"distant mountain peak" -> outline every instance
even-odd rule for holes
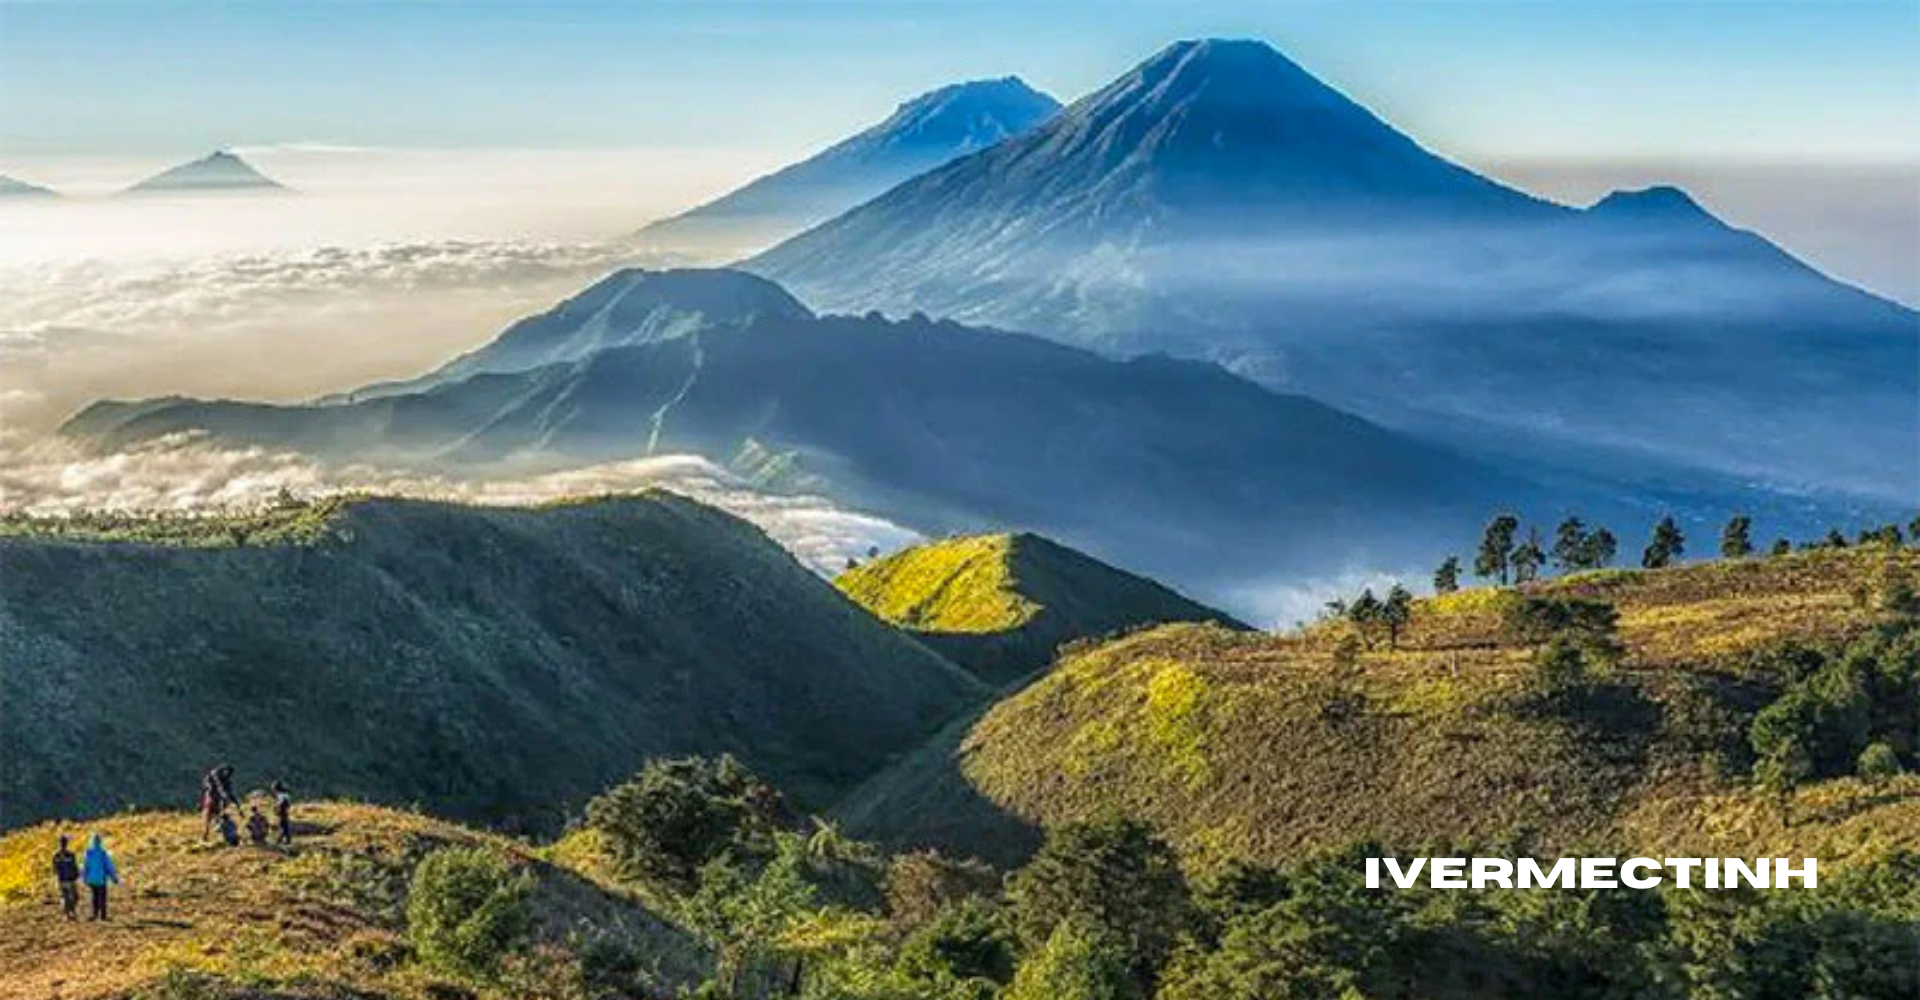
[[[682,214],[647,226],[636,236],[646,245],[681,251],[746,252],[790,236],[868,200],[917,175],[1032,130],[1057,115],[1060,103],[1011,76],[951,84],[904,101],[885,119],[813,155]]]
[[[227,149],[220,149],[196,160],[177,165],[152,176],[134,185],[125,192],[130,194],[256,191],[286,191],[285,187],[262,173],[239,155]]]
[[[1672,185],[1655,185],[1643,188],[1614,191],[1595,203],[1589,210],[1599,216],[1648,221],[1658,220],[1676,222],[1706,222],[1720,227],[1725,224],[1683,190]]]
[[[881,144],[937,144],[960,154],[995,144],[1058,112],[1060,105],[1051,97],[1031,87],[1015,75],[1000,78],[967,81],[938,88],[901,103],[890,117],[848,141]]]
[[[739,270],[698,268],[657,270],[623,267],[546,312],[515,323],[488,344],[417,380],[366,387],[353,398],[390,395],[487,373],[507,373],[580,360],[607,349],[664,342],[715,329],[743,327],[761,321],[811,320],[813,313],[778,284]]]
[[[0,174],[0,198],[8,197],[41,198],[54,196],[58,193],[46,187],[37,185],[2,174]]]

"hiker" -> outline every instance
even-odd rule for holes
[[[264,846],[268,843],[269,824],[257,805],[251,807],[246,826],[250,842],[257,846]]]
[[[200,805],[203,817],[203,843],[207,838],[219,816],[230,806],[237,808],[241,803],[233,789],[234,767],[229,764],[221,764],[208,772],[203,779]]]
[[[223,810],[219,816],[218,825],[222,841],[229,847],[239,846],[240,840],[238,825],[229,812]]]
[[[289,788],[277,778],[272,784],[270,789],[274,797],[274,807],[277,831],[277,844],[288,845],[292,844],[291,809],[291,798]]]
[[[110,885],[118,884],[120,880],[113,859],[105,847],[102,834],[96,831],[91,837],[84,859],[84,880],[89,887],[91,907],[90,921],[108,921],[108,891]]]
[[[81,873],[76,857],[70,848],[69,836],[62,834],[58,840],[58,847],[52,858],[52,867],[58,884],[63,916],[69,921],[77,920],[78,889]]]

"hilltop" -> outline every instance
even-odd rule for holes
[[[0,175],[0,199],[43,199],[57,197],[57,192],[45,187],[26,182],[6,175]]]
[[[238,192],[283,192],[289,189],[261,172],[237,154],[221,149],[200,159],[173,166],[141,181],[123,191],[121,195],[139,195]]]
[[[1062,643],[1150,624],[1201,620],[1243,629],[1229,616],[1199,604],[1151,580],[1127,572],[1033,533],[1013,533],[952,538],[918,545],[850,569],[835,580],[836,587],[874,614],[899,626],[985,680],[996,683],[1012,681],[1047,666]]]
[[[445,847],[489,847],[534,880],[530,907],[538,946],[645,954],[654,988],[669,989],[699,982],[711,961],[691,936],[588,867],[568,867],[564,852],[537,852],[519,842],[412,813],[344,803],[309,803],[295,813],[301,834],[290,848],[200,846],[199,818],[181,813],[135,813],[73,825],[43,825],[0,835],[0,1000],[97,1000],[138,996],[325,998],[351,996],[372,1000],[467,994],[463,986],[414,965],[404,915],[409,878],[420,858]],[[115,903],[117,919],[105,924],[70,924],[61,919],[43,870],[61,831],[81,841],[94,830],[104,833],[124,879]],[[264,982],[275,984],[271,994],[246,991]],[[522,974],[538,974],[538,963],[522,961]],[[548,950],[537,962],[554,965],[556,953]]]
[[[1512,590],[1471,590],[1419,601],[1396,649],[1379,639],[1365,649],[1345,622],[1326,622],[1280,637],[1191,624],[1167,626],[1071,652],[1033,685],[997,704],[967,733],[948,732],[916,756],[875,778],[841,806],[854,828],[897,844],[927,842],[1007,856],[1007,844],[964,842],[968,835],[1021,836],[1020,829],[1115,813],[1146,817],[1191,851],[1275,860],[1367,838],[1394,844],[1524,843],[1548,852],[1595,844],[1702,851],[1702,835],[1733,853],[1812,853],[1837,859],[1916,845],[1920,780],[1872,787],[1842,776],[1797,791],[1798,824],[1783,827],[1776,804],[1749,784],[1751,722],[1794,678],[1769,655],[1787,643],[1819,650],[1872,630],[1881,619],[1869,596],[1890,573],[1920,579],[1920,551],[1868,548],[1704,564],[1657,571],[1601,571]],[[1508,610],[1528,599],[1604,599],[1618,613],[1619,662],[1556,701],[1536,691],[1535,641],[1515,637]],[[928,802],[972,807],[971,816],[919,812]]]
[[[681,214],[646,226],[633,238],[641,244],[667,250],[736,254],[762,248],[817,224],[927,170],[1030,130],[1060,111],[1060,103],[1015,77],[954,83],[903,102],[886,119],[826,149]]]
[[[0,734],[0,825],[17,825],[54,814],[189,802],[206,767],[232,760],[249,788],[283,776],[300,792],[423,804],[442,814],[511,829],[551,829],[591,794],[655,755],[732,752],[809,802],[827,803],[985,697],[977,681],[847,600],[748,523],[667,492],[524,508],[478,508],[415,500],[360,498],[227,519],[98,518],[59,529],[15,520],[0,537],[0,692],[8,719]]]

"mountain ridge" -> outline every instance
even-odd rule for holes
[[[1216,361],[1276,389],[1304,392],[1375,421],[1473,451],[1484,427],[1528,440],[1538,453],[1591,445],[1619,451],[1616,470],[1631,471],[1633,452],[1791,489],[1811,480],[1881,502],[1909,499],[1920,485],[1920,420],[1909,403],[1920,390],[1920,343],[1913,311],[1830,279],[1759,236],[1714,221],[1675,188],[1660,188],[1578,209],[1538,200],[1442,159],[1260,42],[1171,45],[1030,133],[936,169],[739,264],[778,281],[822,311],[917,312],[1032,333],[1121,356],[1156,350]],[[1864,427],[1873,447],[1850,448]],[[1788,420],[1778,400],[1799,401]]]

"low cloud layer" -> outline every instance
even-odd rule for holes
[[[350,491],[484,504],[525,505],[562,497],[629,492],[651,487],[666,488],[729,511],[756,524],[815,570],[830,575],[874,548],[889,552],[918,540],[915,532],[881,518],[843,509],[820,497],[776,495],[758,491],[706,460],[690,456],[668,456],[603,464],[536,476],[460,479],[416,474],[364,465],[331,467],[299,454],[255,448],[218,447],[182,436],[123,452],[96,454],[55,438],[0,448],[0,509],[54,515],[85,509],[176,511],[250,508],[286,489],[308,496]]]
[[[51,262],[0,268],[0,428],[14,436],[43,433],[93,400],[174,394],[276,400],[305,398],[369,382],[416,374],[490,338],[512,320],[548,307],[612,269],[627,265],[667,266],[669,257],[638,257],[620,245],[443,240],[209,256],[178,261],[103,261]]]

